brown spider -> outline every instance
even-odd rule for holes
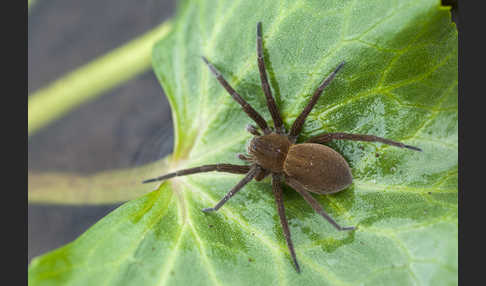
[[[320,194],[329,194],[338,192],[348,187],[352,182],[352,176],[351,171],[345,159],[337,152],[329,147],[316,143],[327,143],[333,140],[348,140],[378,142],[412,150],[421,151],[421,149],[391,140],[370,135],[343,133],[324,133],[310,138],[303,143],[295,144],[306,118],[314,106],[324,90],[344,64],[343,62],[319,85],[308,104],[297,118],[287,134],[278,109],[272,96],[267,77],[263,56],[261,21],[257,25],[257,50],[258,64],[262,86],[270,113],[274,123],[274,131],[269,127],[263,117],[244,100],[229,84],[215,67],[205,57],[201,57],[220,83],[234,99],[239,103],[250,118],[254,120],[264,133],[262,136],[255,126],[248,125],[246,130],[255,136],[250,142],[247,150],[249,155],[238,154],[239,159],[253,163],[249,165],[217,164],[205,165],[188,169],[184,169],[155,178],[144,181],[143,183],[165,180],[170,178],[198,173],[214,171],[238,174],[246,174],[244,178],[225,195],[214,207],[202,209],[206,212],[216,211],[221,207],[234,195],[253,179],[259,181],[271,174],[273,191],[275,196],[276,204],[286,242],[297,272],[300,273],[300,269],[293,246],[282,198],[282,182],[286,183],[297,191],[314,210],[330,223],[338,230],[352,230],[356,227],[342,227],[325,212],[318,202],[309,192]]]

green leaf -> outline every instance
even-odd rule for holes
[[[344,59],[346,64],[318,102],[305,124],[301,140],[318,133],[339,131],[377,135],[420,147],[424,152],[415,152],[374,143],[340,141],[329,144],[347,159],[353,171],[354,183],[350,188],[333,195],[315,196],[330,215],[343,225],[354,225],[359,228],[353,232],[338,232],[318,215],[290,188],[285,189],[284,199],[294,244],[302,270],[300,275],[294,271],[282,233],[269,180],[250,183],[216,213],[202,213],[201,209],[215,204],[242,176],[212,173],[175,178],[162,184],[156,191],[125,204],[103,219],[72,243],[33,260],[29,269],[30,285],[383,285],[456,285],[457,279],[457,32],[450,20],[449,9],[440,6],[439,0],[395,1],[281,1],[278,6],[272,1],[235,1],[195,1],[182,3],[173,32],[155,46],[153,65],[172,106],[176,135],[176,142],[170,170],[218,162],[239,163],[234,154],[244,151],[250,135],[243,129],[251,121],[212,76],[199,57],[204,54],[215,65],[242,96],[269,120],[256,63],[256,22],[262,19],[266,60],[271,84],[287,128],[292,124],[321,80]]]

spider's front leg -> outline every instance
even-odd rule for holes
[[[262,28],[262,23],[258,21],[257,28],[257,58],[261,83],[264,94],[266,98],[267,104],[268,109],[272,117],[275,127],[275,131],[279,134],[284,134],[285,130],[281,116],[275,101],[272,95],[270,87],[268,80],[267,75],[263,53]]]
[[[207,65],[216,78],[220,83],[237,103],[241,106],[243,110],[250,118],[254,120],[257,124],[263,131],[266,134],[270,133],[270,130],[266,122],[262,116],[235,91],[218,70],[204,57],[202,57],[203,60]]]
[[[302,130],[303,125],[307,117],[320,97],[325,87],[327,87],[334,78],[338,72],[344,64],[344,60],[334,69],[328,77],[326,77],[316,90],[308,103],[303,110],[296,119],[293,124],[290,130],[288,135],[291,142],[295,143],[299,134]]]

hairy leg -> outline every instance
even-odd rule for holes
[[[154,178],[143,181],[143,183],[147,183],[152,182],[166,180],[178,176],[192,175],[192,174],[215,171],[238,174],[247,174],[250,170],[250,166],[241,165],[225,164],[213,164],[211,165],[205,165],[197,167],[186,169],[179,170],[175,172],[170,173]]]
[[[302,112],[297,118],[294,122],[289,133],[289,138],[294,144],[296,140],[301,131],[306,118],[314,106],[321,95],[325,87],[329,85],[329,84],[334,78],[337,73],[341,68],[345,64],[342,61],[338,66],[320,85],[315,91],[312,97],[307,105]]]
[[[292,178],[286,177],[286,183],[297,191],[306,201],[313,209],[313,210],[319,214],[330,223],[337,229],[341,231],[344,230],[352,230],[356,228],[354,227],[343,227],[341,226],[325,212],[321,206],[315,198],[306,190],[304,186]]]
[[[420,148],[403,144],[405,143],[398,142],[383,138],[372,135],[355,134],[347,133],[341,133],[326,133],[314,136],[308,139],[305,143],[327,143],[333,140],[349,140],[358,141],[377,142],[402,148],[406,148],[417,151],[422,151]]]
[[[266,99],[268,108],[274,122],[275,129],[278,134],[284,134],[285,131],[280,113],[273,97],[271,91],[268,81],[263,55],[262,30],[262,26],[261,22],[258,22],[257,27],[257,54],[258,64],[262,88],[264,92]]]
[[[261,167],[255,164],[256,165],[252,165],[250,169],[244,178],[227,193],[214,207],[210,208],[206,208],[201,211],[207,212],[216,211],[222,206],[234,195],[239,191],[249,182],[257,175],[262,171]]]
[[[203,61],[207,64],[212,73],[216,76],[217,79],[220,83],[227,91],[232,97],[236,101],[240,104],[247,115],[257,123],[257,124],[264,132],[266,134],[270,133],[270,130],[266,122],[263,117],[244,100],[229,84],[224,78],[218,70],[204,57],[202,57]]]
[[[282,189],[281,184],[282,182],[281,175],[276,174],[272,174],[272,187],[274,192],[277,209],[282,227],[283,233],[287,243],[288,248],[295,266],[297,272],[300,273],[300,267],[297,261],[296,255],[294,249],[288,224],[285,214],[285,210],[282,198]]]

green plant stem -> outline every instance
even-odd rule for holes
[[[158,184],[142,184],[142,180],[160,175],[166,171],[168,167],[168,157],[149,164],[135,168],[128,169],[110,170],[87,176],[72,173],[50,172],[44,172],[40,173],[32,172],[28,172],[28,204],[34,204],[88,205],[112,204],[124,202],[141,196],[157,188]]]
[[[28,135],[30,136],[53,121],[58,119],[79,105],[97,97],[107,91],[143,72],[151,67],[151,57],[152,47],[155,42],[166,36],[171,29],[171,22],[167,21],[147,33],[108,53],[77,69],[45,87],[38,90],[31,95],[28,100]]]

